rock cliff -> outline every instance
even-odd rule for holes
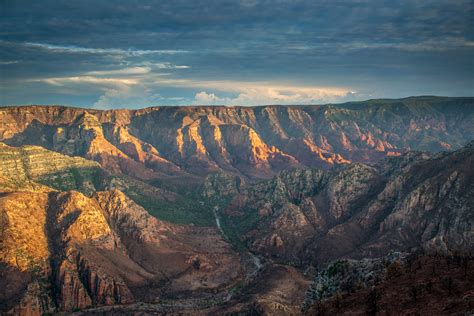
[[[222,107],[156,107],[137,110],[112,110],[104,111],[53,106],[4,107],[0,109],[0,140],[13,145],[38,145],[70,155],[78,155],[95,160],[110,171],[129,174],[142,179],[152,179],[171,175],[184,176],[189,173],[201,176],[218,171],[230,172],[251,179],[269,178],[280,171],[297,167],[319,167],[326,168],[351,162],[372,162],[387,156],[394,156],[410,150],[435,151],[458,148],[471,140],[469,135],[474,134],[473,98],[451,98],[417,97],[397,100],[376,100],[336,105],[304,106]]]

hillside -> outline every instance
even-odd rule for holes
[[[78,157],[71,157],[47,150],[38,146],[10,147],[0,142],[0,191],[23,191],[29,188],[33,190],[41,185],[48,186],[55,189],[62,190],[75,189],[90,194],[104,187],[107,173],[103,171],[98,163]]]

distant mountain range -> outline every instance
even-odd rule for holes
[[[374,100],[332,105],[236,107],[156,107],[137,110],[100,110],[53,106],[0,107],[0,289],[0,311],[20,315],[39,315],[43,313],[72,312],[79,314],[184,313],[197,314],[332,314],[355,311],[366,313],[394,311],[398,313],[420,312],[429,301],[431,314],[462,313],[474,309],[472,290],[474,270],[474,98],[415,97],[395,100]],[[439,277],[440,267],[453,267],[446,278]],[[412,278],[413,288],[405,289]]]

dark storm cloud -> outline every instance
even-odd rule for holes
[[[199,101],[233,103],[338,101],[346,98],[392,97],[421,94],[468,95],[473,90],[474,12],[473,1],[260,1],[256,0],[236,1],[16,1],[1,0],[0,40],[1,104],[66,102],[70,104],[108,106],[137,101],[139,106],[152,102],[158,104],[177,104],[193,102],[198,92],[206,92]],[[29,89],[28,99],[22,91],[26,85]],[[285,98],[288,93],[303,97]],[[242,83],[255,82],[255,88]]]

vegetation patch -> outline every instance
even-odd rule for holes
[[[215,221],[211,206],[206,203],[197,195],[192,195],[188,196],[178,195],[176,201],[167,201],[161,198],[154,197],[143,194],[137,187],[129,187],[125,192],[131,199],[144,208],[153,216],[159,219],[173,223],[180,224],[193,224],[197,226],[215,226]]]

